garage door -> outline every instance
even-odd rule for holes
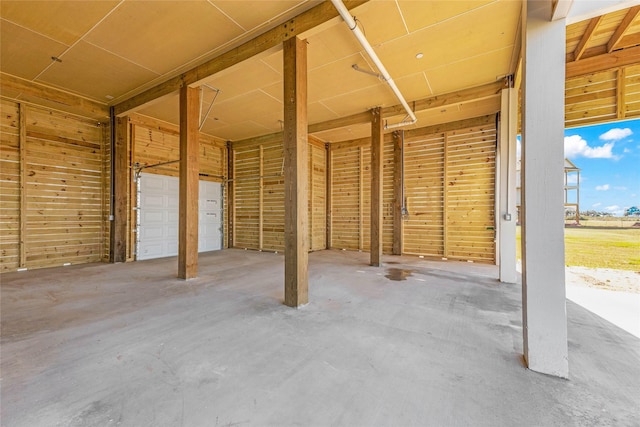
[[[175,177],[152,174],[142,173],[140,177],[141,192],[140,197],[140,239],[137,260],[143,260],[178,255],[179,191],[179,179]],[[199,200],[199,252],[221,249],[222,238],[221,233],[221,220],[222,192],[220,183],[200,181]]]

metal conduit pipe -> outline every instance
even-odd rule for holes
[[[374,63],[380,72],[383,79],[390,87],[406,111],[411,120],[403,120],[402,122],[390,125],[385,125],[385,129],[391,129],[411,125],[417,122],[417,118],[411,109],[400,91],[379,58],[351,15],[349,11],[341,0],[330,0],[340,15]]]

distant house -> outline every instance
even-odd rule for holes
[[[573,216],[575,217],[575,223],[579,225],[579,199],[580,169],[572,162],[569,159],[565,158],[564,163],[564,197],[565,215],[566,217]],[[522,197],[521,190],[521,160],[519,159],[516,166],[516,200],[518,215],[518,224],[520,221],[520,209]]]

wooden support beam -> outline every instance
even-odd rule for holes
[[[629,65],[635,65],[640,63],[640,46],[629,48],[586,58],[586,53],[581,61],[574,62],[570,62],[566,64],[566,79],[579,76],[613,69]]]
[[[285,41],[294,38],[300,34],[318,26],[323,23],[338,16],[338,12],[330,2],[323,2],[316,6],[238,46],[223,53],[179,75],[169,79],[127,100],[115,105],[115,114],[119,116],[127,113],[165,95],[171,94],[183,86],[196,84],[210,76],[268,50],[278,46]],[[365,3],[369,0],[346,0],[345,4],[350,10]]]
[[[111,241],[110,249],[111,253],[110,258],[111,262],[125,262],[127,258],[128,213],[128,202],[130,195],[131,168],[130,161],[130,126],[128,117],[116,118],[115,125],[115,136],[113,181],[114,183],[113,193],[114,191],[113,208],[114,216],[112,224]]]
[[[626,101],[625,103],[626,95],[626,68],[622,67],[623,68],[618,69],[617,74],[616,106],[617,110],[617,118],[620,120],[624,119],[626,115]]]
[[[588,42],[591,38],[594,32],[601,20],[603,16],[599,16],[591,19],[581,39],[578,44],[574,50],[573,55],[574,61],[580,60],[586,48]]]
[[[373,266],[382,266],[382,260],[383,213],[383,161],[384,145],[383,122],[381,111],[381,107],[371,110],[371,216],[370,223],[371,227],[370,238],[370,264]]]
[[[26,268],[26,207],[27,202],[26,187],[27,172],[26,161],[26,143],[27,139],[26,124],[27,108],[25,104],[18,104],[19,110],[19,152],[20,194],[19,207],[20,211],[19,218],[19,253],[18,268]]]
[[[325,146],[326,152],[326,223],[326,249],[331,249],[332,243],[332,184],[333,186],[332,177],[332,152],[331,145],[327,142]]]
[[[5,73],[1,71],[0,76],[0,92],[7,94],[14,94],[21,100],[42,105],[43,103],[50,107],[66,112],[71,113],[101,121],[107,121],[109,118],[109,108],[107,105],[67,92]]]
[[[284,84],[284,128],[285,236],[285,291],[284,304],[293,307],[297,307],[308,303],[308,188],[308,157],[307,82],[307,46],[305,41],[292,37],[284,42],[283,66]]]
[[[627,30],[631,25],[640,12],[640,6],[635,6],[630,8],[620,24],[609,40],[607,44],[607,52],[610,53],[618,47],[619,43]]]
[[[263,229],[264,219],[264,177],[263,179],[264,171],[264,149],[262,144],[259,147],[259,204],[258,209],[259,219],[258,230],[259,234],[258,245],[259,250],[263,250],[264,233]]]
[[[358,208],[359,212],[358,233],[358,240],[359,244],[358,248],[361,252],[364,248],[364,218],[365,214],[364,209],[364,162],[364,147],[360,145],[359,150],[359,157],[358,172],[359,176],[358,181]]]
[[[449,210],[448,209],[448,172],[449,168],[448,159],[448,138],[449,132],[445,132],[444,135],[443,164],[443,257],[448,259],[448,214]]]
[[[403,150],[404,138],[403,131],[393,131],[394,163],[393,189],[394,193],[393,216],[393,236],[392,253],[395,255],[401,255],[403,250],[403,214],[402,210],[404,202],[403,197]]]
[[[235,170],[235,152],[231,147],[231,143],[229,141],[227,147],[227,161],[228,159],[227,171],[228,179],[227,184],[226,201],[228,208],[227,234],[228,236],[228,248],[233,248],[235,244],[235,189],[234,180],[236,175]]]
[[[180,89],[180,163],[179,208],[178,274],[180,279],[190,279],[197,277],[198,267],[198,222],[199,182],[199,122],[199,98],[200,94],[198,89],[185,86]]]
[[[499,96],[505,83],[501,80],[496,82],[491,83],[472,88],[447,93],[410,102],[416,112],[445,107],[446,106]],[[370,112],[365,112],[314,124],[309,126],[309,133],[314,133],[347,126],[369,122],[371,118]],[[405,109],[399,104],[393,106],[382,108],[381,114],[384,118],[403,113]]]

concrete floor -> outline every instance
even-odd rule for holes
[[[310,304],[298,310],[282,306],[283,256],[277,254],[230,250],[200,255],[200,277],[186,283],[175,278],[175,258],[116,265],[98,264],[4,274],[2,278],[1,426],[16,426],[356,426],[463,425],[474,426],[640,426],[640,340],[572,302],[567,302],[570,368],[569,382],[529,371],[523,367],[520,286],[498,284],[496,267],[454,262],[434,262],[412,257],[385,257],[385,268],[368,267],[368,254],[332,250],[310,254]]]

